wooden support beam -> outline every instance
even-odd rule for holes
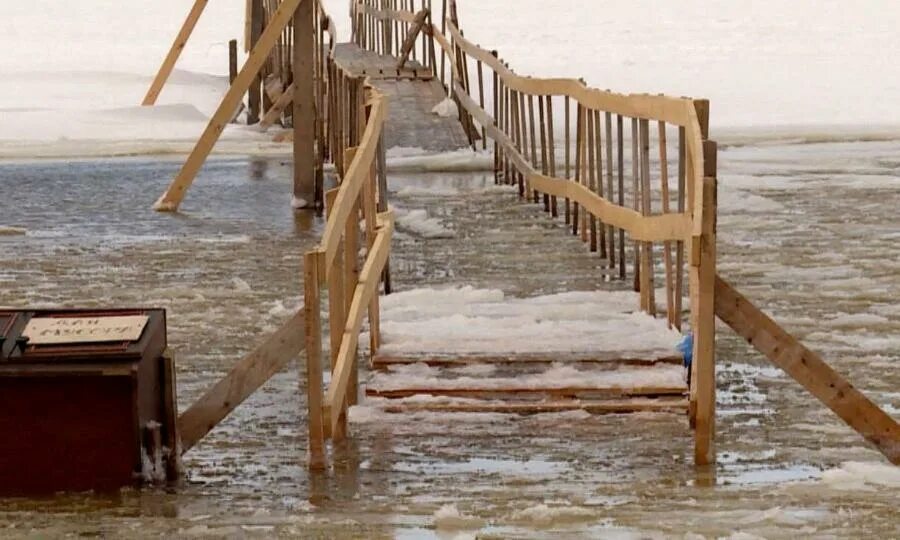
[[[176,211],[193,181],[249,87],[259,72],[275,44],[301,2],[311,3],[313,0],[284,0],[254,47],[231,87],[226,94],[182,168],[167,190],[157,201],[153,207],[158,211]]]
[[[263,119],[259,124],[260,129],[265,130],[272,126],[282,115],[286,108],[292,104],[293,100],[293,85],[280,95],[278,99],[269,110],[267,110]]]
[[[425,26],[427,20],[429,20],[430,12],[423,9],[417,13],[411,27],[404,40],[398,61],[396,65],[397,69],[403,69],[405,66],[415,46],[416,39]]]
[[[152,83],[142,103],[143,106],[151,106],[155,104],[161,92],[173,70],[181,53],[185,47],[209,0],[195,0],[194,4],[175,39],[175,40]]]
[[[806,347],[748,300],[717,274],[715,282],[715,310],[718,317],[771,361],[798,382],[886,456],[891,463],[900,466],[900,427],[892,417],[881,409],[832,368],[816,353]]]
[[[260,117],[262,96],[261,89],[263,82],[260,72],[254,78],[248,90],[248,107],[247,124],[252,125],[258,123]],[[255,47],[259,40],[263,31],[265,14],[263,4],[263,0],[251,0],[250,21],[250,40],[249,42],[251,51]]]
[[[691,397],[696,404],[695,425],[695,465],[708,465],[715,462],[715,425],[716,391],[715,346],[715,316],[714,312],[716,260],[716,177],[705,175],[703,187],[703,232],[699,239],[700,265],[690,267],[690,277],[692,297],[693,358],[692,362]],[[715,142],[708,142],[704,150],[708,162],[715,168]]]
[[[304,313],[301,309],[279,329],[238,362],[225,377],[220,380],[178,418],[178,428],[181,438],[182,452],[188,451],[225,418],[300,352],[304,346]]]
[[[323,470],[328,466],[325,451],[325,424],[323,375],[321,359],[320,278],[324,276],[325,270],[320,264],[320,251],[310,251],[305,254],[304,263],[304,292],[305,338],[307,354],[306,371],[306,386],[308,419],[308,469],[313,470]]]
[[[321,195],[316,188],[316,170],[317,162],[315,148],[316,128],[315,63],[315,0],[304,0],[295,11],[293,22],[294,41],[293,46],[293,160],[294,164],[293,179],[293,198],[295,208],[304,208],[313,209],[321,206]]]

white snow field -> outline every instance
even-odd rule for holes
[[[484,46],[498,49],[517,71],[526,75],[584,77],[590,85],[622,91],[690,95],[712,99],[712,127],[757,126],[751,137],[821,133],[820,125],[842,125],[845,137],[897,135],[900,110],[883,104],[900,102],[900,72],[892,67],[900,52],[900,40],[894,39],[900,16],[891,0],[870,1],[868,9],[849,9],[839,0],[757,0],[752,3],[717,3],[714,8],[698,0],[668,3],[645,0],[586,3],[573,0],[463,1],[459,3],[461,23],[468,37]],[[141,109],[138,105],[192,3],[187,0],[84,0],[64,6],[55,0],[34,0],[27,2],[0,2],[0,71],[0,158],[111,156],[188,152],[226,88],[227,40],[243,38],[244,2],[210,2],[179,62],[174,78],[159,98],[159,108]],[[258,154],[286,151],[253,129],[232,125],[227,128],[217,152]],[[325,0],[325,6],[336,22],[341,40],[349,35],[348,1]],[[747,131],[725,132],[746,139]]]

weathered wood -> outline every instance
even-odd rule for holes
[[[305,338],[307,355],[306,370],[306,387],[308,418],[308,468],[312,470],[323,470],[327,467],[325,451],[324,393],[321,352],[320,288],[319,290],[320,275],[325,269],[320,267],[320,252],[310,251],[305,254],[304,265],[304,296]]]
[[[142,102],[142,106],[151,106],[155,104],[161,92],[173,70],[181,53],[186,45],[209,0],[195,0],[194,4],[177,35],[174,42],[169,51]]]
[[[178,426],[182,443],[182,451],[187,452],[217,425],[275,374],[279,371],[304,348],[304,311],[301,310],[236,364],[225,377],[220,380],[195,402],[179,417]]]
[[[656,314],[653,245],[648,242],[641,242],[640,271],[640,292],[642,309],[652,316]],[[649,121],[645,119],[640,119],[640,153],[641,211],[642,215],[651,215],[651,210],[649,140]]]
[[[238,66],[237,49],[238,47],[237,40],[229,40],[229,84],[233,84],[234,81],[237,76],[238,72]]]
[[[260,39],[254,47],[232,86],[226,94],[188,158],[178,174],[162,196],[155,202],[154,209],[160,211],[176,211],[193,181],[250,85],[255,78],[272,49],[280,34],[287,25],[297,7],[303,0],[284,0]]]
[[[293,103],[294,87],[292,86],[281,94],[276,102],[267,110],[265,115],[259,124],[259,128],[263,130],[267,129],[280,119],[286,108]]]
[[[430,15],[429,10],[422,10],[416,13],[411,26],[404,40],[397,63],[397,69],[403,69],[408,61],[411,53],[415,47],[417,37],[424,27]]]
[[[261,88],[263,83],[262,72],[265,67],[265,63],[268,59],[268,52],[266,58],[260,65],[260,69],[254,77],[247,91],[248,97],[248,109],[247,122],[249,126],[258,123],[260,117],[262,96]],[[262,0],[251,0],[250,43],[251,52],[254,49],[259,41],[265,26],[265,15]],[[280,38],[280,31],[275,39]]]
[[[479,399],[509,398],[511,396],[538,396],[569,397],[590,396],[594,398],[601,396],[681,396],[685,394],[686,388],[682,386],[651,386],[615,387],[584,386],[558,387],[542,387],[538,388],[513,386],[507,387],[436,388],[424,387],[415,387],[392,389],[380,389],[371,385],[366,388],[366,396],[393,399],[399,399],[411,397],[417,395],[425,395]]]
[[[293,199],[295,208],[308,208],[321,207],[321,195],[316,188],[316,165],[317,161],[315,148],[316,130],[316,101],[314,75],[316,61],[315,54],[315,35],[314,0],[303,0],[294,13],[293,22],[293,134]]]
[[[886,456],[891,463],[900,466],[900,425],[888,414],[881,409],[832,368],[816,353],[806,347],[753,304],[717,274],[715,278],[715,311],[717,316],[767,358],[799,383]]]
[[[693,320],[692,400],[696,403],[695,426],[695,464],[700,465],[707,465],[715,462],[715,444],[716,377],[715,360],[715,313],[716,237],[716,177],[713,175],[705,177],[702,195],[704,205],[703,226],[699,249],[700,255],[699,266],[691,265],[691,289],[695,295],[691,305]],[[711,143],[706,151],[708,160],[715,163],[715,143]]]
[[[607,366],[611,368],[622,366],[669,364],[683,364],[683,357],[671,354],[668,350],[635,355],[623,355],[619,353],[587,353],[583,354],[567,353],[552,354],[548,353],[496,355],[413,355],[405,356],[377,354],[372,357],[372,367],[376,369],[384,369],[394,365],[424,364],[436,367],[444,367],[463,366],[473,364],[521,364],[525,365],[558,363],[567,364],[587,364],[597,367]]]
[[[329,420],[333,430],[340,420],[341,414],[341,405],[345,399],[355,360],[354,352],[358,344],[359,334],[364,316],[373,295],[377,294],[381,274],[389,252],[393,228],[392,212],[381,214],[382,219],[380,230],[360,273],[359,284],[353,294],[351,306],[347,313],[347,323],[341,346],[335,371],[325,399],[331,411]]]
[[[512,163],[518,174],[527,178],[530,184],[539,191],[574,200],[573,211],[580,206],[607,223],[626,230],[636,242],[645,241],[654,242],[689,238],[693,225],[690,216],[677,214],[643,216],[637,211],[617,205],[598,196],[580,182],[580,175],[576,160],[576,179],[570,180],[548,177],[539,173],[532,168],[529,162],[517,149],[517,145],[504,133],[493,126],[487,113],[480,110],[474,101],[462,93],[462,88],[457,86],[461,105],[469,109],[475,119],[485,125],[488,134],[506,148],[505,154]],[[573,225],[577,225],[579,219],[572,219]],[[514,117],[516,107],[512,107]]]
[[[388,413],[432,412],[451,413],[484,413],[527,414],[550,413],[583,410],[593,414],[609,414],[639,412],[669,412],[678,413],[687,409],[687,400],[675,397],[663,397],[657,398],[635,397],[637,398],[615,399],[599,401],[577,400],[548,401],[494,402],[453,402],[445,403],[435,402],[413,403],[389,403],[383,406],[383,410]]]
[[[668,213],[670,209],[670,200],[668,174],[667,143],[666,127],[665,122],[658,122],[658,133],[660,168],[661,200],[661,208],[663,213]],[[670,328],[675,326],[676,318],[674,297],[675,291],[673,277],[672,244],[669,240],[663,244],[664,251],[663,256],[665,279],[666,305],[667,320]]]

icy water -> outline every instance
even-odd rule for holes
[[[814,399],[721,326],[718,353],[718,467],[700,472],[692,466],[692,436],[682,415],[589,416],[578,413],[522,417],[495,415],[380,415],[364,408],[353,414],[352,440],[333,454],[337,465],[325,475],[306,472],[305,404],[296,364],[277,376],[186,457],[187,478],[177,489],[128,490],[113,496],[68,495],[46,500],[0,500],[0,537],[104,536],[109,537],[227,537],[492,538],[677,537],[900,537],[900,474]],[[149,208],[181,162],[155,159],[0,164],[0,191],[5,202],[0,224],[25,228],[26,235],[0,237],[5,259],[0,272],[0,306],[158,305],[169,309],[170,341],[178,356],[179,404],[183,410],[263,334],[275,328],[300,304],[302,252],[321,234],[322,220],[289,211],[290,166],[276,159],[230,158],[209,163],[177,216],[156,214]],[[725,148],[720,154],[720,272],[895,415],[900,414],[900,221],[896,217],[900,176],[900,152],[895,141],[790,145],[778,143]],[[622,286],[605,280],[599,259],[585,255],[585,247],[534,206],[518,201],[511,190],[494,187],[491,174],[407,174],[391,175],[392,202],[406,212],[424,209],[433,221],[429,227],[401,222],[392,260],[397,289],[450,284],[500,288],[515,296]]]

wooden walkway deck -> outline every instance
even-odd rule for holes
[[[447,96],[439,80],[433,77],[431,71],[415,61],[409,61],[403,70],[396,69],[397,58],[361,49],[355,43],[339,43],[335,50],[335,61],[344,69],[357,76],[365,76],[388,98],[389,112],[384,135],[386,148],[400,147],[421,148],[430,152],[443,152],[457,150],[468,146],[467,138],[457,117],[440,117],[431,110]]]

